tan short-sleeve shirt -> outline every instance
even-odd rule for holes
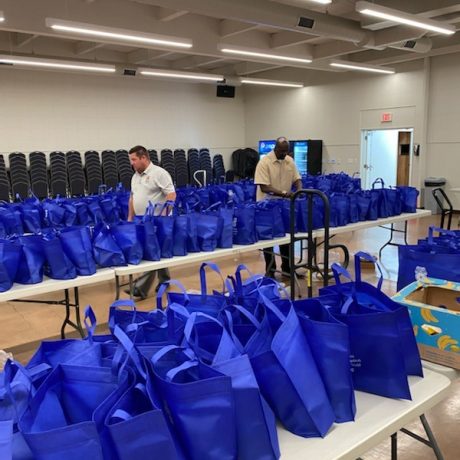
[[[278,160],[273,150],[271,152],[261,159],[258,163],[256,168],[254,182],[258,185],[269,185],[281,191],[285,191],[289,192],[294,182],[301,178],[301,177],[293,159],[288,154],[284,160]],[[260,186],[257,186],[257,201],[272,197],[266,194],[261,191]]]

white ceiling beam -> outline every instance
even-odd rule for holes
[[[97,49],[101,48],[105,45],[104,44],[95,42],[91,42],[82,41],[75,43],[75,54],[79,55],[79,56],[87,54],[96,50]]]
[[[17,48],[21,48],[35,40],[40,35],[36,34],[18,33],[14,33],[14,43],[16,47]]]
[[[309,40],[314,37],[317,38],[313,35],[301,34],[293,32],[286,31],[282,31],[277,33],[271,34],[270,40],[270,44],[271,48],[275,49],[279,49],[295,45],[303,44],[308,43]]]
[[[250,62],[243,62],[235,65],[234,70],[236,75],[250,75],[270,70],[276,69],[282,67],[282,66],[271,64],[261,64]]]
[[[223,58],[219,58],[204,56],[189,56],[182,58],[178,59],[172,62],[171,67],[174,69],[182,69],[187,70],[220,62],[226,60]]]
[[[258,26],[255,24],[241,22],[228,19],[222,19],[219,26],[220,37],[225,38],[229,37],[250,31],[256,29]]]
[[[158,7],[155,17],[160,21],[165,22],[169,22],[180,17],[185,15],[189,13],[188,12],[187,10],[175,10],[168,8],[162,7]]]

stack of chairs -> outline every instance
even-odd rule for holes
[[[193,185],[199,185],[196,179],[195,178],[195,172],[199,170],[200,170],[200,168],[199,153],[197,149],[192,148],[188,150],[187,154],[188,164],[189,174],[190,184]]]
[[[23,153],[16,152],[9,155],[10,169],[11,190],[12,194],[13,202],[18,196],[20,199],[24,199],[28,197],[30,188],[30,180],[27,168],[26,158]]]
[[[36,152],[31,152],[29,156],[30,168],[29,170],[31,182],[31,189],[34,195],[39,199],[44,199],[48,197],[48,172],[47,167],[46,156],[43,152],[35,151]]]
[[[67,158],[67,168],[69,184],[70,196],[83,196],[85,193],[85,177],[82,162],[81,156],[80,152],[74,151],[69,151],[66,156]]]
[[[212,166],[210,154],[208,149],[204,148],[199,150],[199,155],[200,165],[200,169],[206,171],[206,184],[202,185],[207,185],[213,182]]]
[[[128,152],[121,149],[116,151],[116,159],[119,176],[119,179],[123,186],[125,190],[131,190],[131,181],[133,174],[133,170],[130,163]]]
[[[92,150],[85,152],[85,169],[86,175],[87,193],[92,195],[93,194],[98,194],[99,188],[103,183],[103,178],[101,164],[99,154],[97,151]]]
[[[174,183],[176,182],[175,167],[173,154],[171,150],[169,149],[164,149],[162,150],[161,151],[161,167],[165,169],[170,175]]]
[[[183,187],[189,184],[188,168],[185,151],[181,149],[176,149],[174,152],[175,174],[176,174],[176,185],[179,187]]]
[[[222,156],[221,154],[217,154],[215,155],[214,155],[212,160],[213,166],[213,174],[215,179],[218,183],[226,181],[225,180],[225,174],[226,174]]]
[[[67,173],[66,166],[65,153],[56,151],[50,153],[50,183],[51,195],[54,197],[60,196],[63,197],[67,196]]]
[[[118,175],[116,159],[115,153],[111,150],[104,150],[102,153],[102,164],[104,184],[110,188],[115,188],[118,184]]]
[[[158,157],[157,151],[153,149],[149,149],[148,151],[149,153],[150,159],[153,164],[157,166],[160,166],[160,163]]]
[[[10,200],[10,185],[3,155],[0,155],[0,200],[3,201],[9,202]]]

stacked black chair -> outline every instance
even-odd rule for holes
[[[211,159],[210,154],[208,149],[200,149],[199,155],[200,163],[200,169],[206,171],[206,183],[205,185],[212,183],[213,180],[212,167]]]
[[[106,150],[102,152],[102,161],[103,177],[104,183],[107,187],[111,188],[115,188],[118,184],[118,173],[117,168],[116,157],[114,151],[110,150]]]
[[[23,153],[16,152],[9,155],[10,167],[11,190],[12,194],[13,201],[16,200],[17,195],[20,199],[24,199],[28,197],[30,188],[30,180],[27,168],[26,158]]]
[[[50,185],[51,195],[54,197],[60,196],[63,197],[67,196],[67,174],[65,154],[62,152],[55,151],[50,153]]]
[[[213,164],[213,173],[215,180],[219,183],[225,181],[225,169],[223,161],[223,158],[221,154],[215,154],[212,160]]]
[[[161,167],[165,169],[171,176],[172,179],[174,183],[176,182],[175,167],[173,154],[171,150],[169,149],[165,149],[161,150]]]
[[[185,151],[181,149],[176,149],[174,152],[175,174],[176,174],[176,186],[181,187],[188,185],[189,181],[188,168]]]
[[[0,155],[0,200],[3,201],[9,202],[10,200],[10,185],[3,155]]]
[[[200,170],[200,166],[199,153],[197,149],[188,149],[187,155],[188,163],[189,176],[190,184],[193,185],[199,185],[199,184],[196,179],[195,176],[196,171]]]
[[[99,188],[103,183],[103,178],[101,165],[99,153],[93,150],[85,152],[85,170],[86,174],[87,194],[98,194]]]
[[[80,152],[74,151],[69,151],[66,156],[67,160],[67,167],[69,186],[71,196],[83,196],[85,193],[86,184],[85,181],[85,176],[82,163]]]
[[[31,189],[34,195],[39,199],[43,199],[48,197],[48,174],[46,158],[45,154],[42,152],[35,151],[30,153],[29,157],[30,167],[29,171],[30,175],[31,183]]]
[[[161,165],[160,164],[158,157],[157,151],[153,149],[149,149],[148,151],[149,153],[150,159],[153,164],[157,166]]]
[[[131,190],[131,181],[133,174],[133,169],[131,166],[127,150],[117,150],[116,155],[117,166],[119,175],[119,179],[126,191],[127,190]]]

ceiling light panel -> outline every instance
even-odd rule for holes
[[[0,23],[4,22],[5,20],[4,14],[3,11],[0,11]]]
[[[358,1],[355,6],[356,10],[362,14],[373,17],[405,25],[435,32],[442,34],[451,35],[456,32],[456,28],[454,26],[442,22],[424,18],[416,15],[385,7],[372,3],[364,1]]]
[[[144,76],[171,79],[180,79],[191,80],[205,82],[220,82],[224,80],[224,76],[215,74],[198,73],[177,71],[171,71],[163,69],[139,68],[139,73]]]
[[[194,45],[190,39],[154,34],[142,33],[129,30],[113,28],[90,24],[79,23],[50,18],[46,18],[46,26],[56,31],[67,33],[74,35],[105,39],[110,41],[123,42],[133,44],[141,44],[154,46],[173,47],[184,49],[190,49]]]
[[[219,45],[218,47],[222,53],[240,56],[252,57],[287,62],[300,63],[307,64],[312,62],[312,60],[307,58],[302,58],[298,57],[281,55],[277,54],[269,53],[234,47],[226,45]]]
[[[375,73],[388,74],[394,74],[395,70],[391,68],[387,67],[379,66],[375,66],[367,64],[363,64],[351,62],[343,61],[334,61],[330,63],[330,66],[347,70],[351,70],[371,72]]]
[[[0,55],[0,64],[16,66],[24,68],[42,68],[52,70],[59,70],[82,71],[92,72],[113,73],[116,71],[115,66],[111,65],[96,64],[83,62],[68,61],[52,60],[48,59],[32,58],[21,56]]]
[[[263,79],[247,78],[240,78],[240,82],[243,84],[257,85],[262,86],[284,87],[293,88],[301,88],[305,85],[300,82],[292,82],[272,80]]]

